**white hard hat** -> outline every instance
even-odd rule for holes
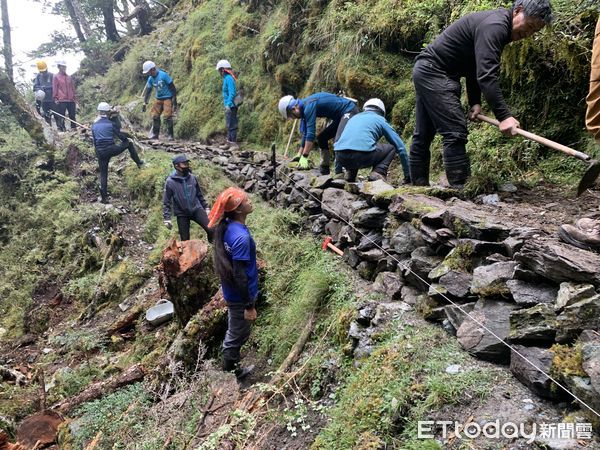
[[[294,99],[293,95],[289,95],[282,97],[279,101],[278,108],[280,113],[284,119],[288,118],[287,110],[290,104]]]
[[[156,67],[156,64],[152,61],[148,60],[143,63],[143,72],[142,72],[144,75],[149,73],[150,70]]]
[[[36,101],[42,101],[44,100],[46,95],[45,91],[40,89],[40,90],[35,91],[34,96]]]
[[[373,98],[368,100],[367,100],[363,106],[363,110],[371,109],[376,108],[380,110],[384,115],[386,112],[385,106],[383,102],[383,101],[377,98]]]
[[[66,68],[67,64],[65,60],[57,60],[56,63],[57,66],[65,66]]]
[[[232,67],[228,60],[222,59],[223,60],[219,60],[216,66],[216,70],[218,70],[222,68],[225,69],[231,69]]]
[[[109,112],[111,109],[111,105],[110,105],[106,102],[100,102],[97,107],[97,111],[102,112]]]

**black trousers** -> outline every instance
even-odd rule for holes
[[[46,123],[50,125],[52,116],[52,111],[54,111],[56,107],[56,104],[52,101],[49,102],[43,101],[41,103],[41,108],[43,112],[43,116]],[[58,118],[56,115],[55,117],[55,122]]]
[[[252,323],[244,319],[244,315],[245,305],[242,303],[227,302],[228,312],[228,326],[222,348],[224,360],[230,361],[236,364],[240,359],[240,349],[245,344],[249,337]]]
[[[450,78],[429,59],[424,58],[417,61],[413,70],[413,80],[416,92],[416,121],[410,153],[410,167],[412,182],[416,185],[429,185],[430,145],[436,133],[441,134],[443,141],[443,157],[446,174],[450,185],[462,185],[470,175],[470,168],[469,159],[466,153],[467,131],[467,119],[461,103],[461,87],[460,80]]]
[[[227,131],[227,140],[231,142],[237,142],[238,118],[237,114],[238,112],[238,107],[231,107],[228,111],[226,108],[225,115]]]
[[[109,163],[111,158],[120,154],[129,149],[130,156],[136,164],[140,165],[142,163],[138,155],[135,147],[133,143],[129,141],[125,141],[117,145],[117,144],[99,149],[96,149],[96,154],[98,158],[100,173],[100,191],[102,200],[106,201],[108,196],[107,185]]]
[[[63,116],[66,116],[68,111],[68,117],[71,119],[70,124],[70,128],[74,129],[78,126],[72,121],[76,121],[76,107],[75,102],[57,102],[55,107],[55,111]],[[65,118],[55,115],[57,126],[60,131],[66,131]]]
[[[201,207],[194,211],[193,215],[189,216],[176,216],[181,241],[186,241],[190,239],[190,229],[191,221],[195,222],[203,228],[209,238],[212,238],[211,232],[208,227],[209,220],[207,215],[204,209]]]
[[[345,114],[339,120],[333,120],[318,134],[316,139],[320,149],[321,155],[321,166],[328,167],[330,166],[331,156],[331,150],[328,142],[332,139],[337,141],[351,117],[360,112],[360,108],[356,107],[353,110]],[[334,163],[335,169],[335,173],[342,173],[342,165],[338,165],[337,159]]]
[[[339,161],[342,167],[350,171],[356,171],[359,169],[371,167],[373,172],[386,176],[390,165],[396,151],[394,146],[390,144],[386,144],[378,143],[375,150],[371,151],[340,150],[336,152],[336,161]]]

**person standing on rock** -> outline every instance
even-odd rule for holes
[[[167,140],[174,140],[174,134],[173,114],[177,109],[177,91],[173,81],[167,72],[157,68],[153,61],[145,61],[143,64],[143,75],[148,75],[145,91],[144,100],[142,111],[145,112],[153,89],[156,91],[156,99],[151,111],[152,123],[152,130],[150,139],[159,139],[161,123],[161,116],[164,112],[164,117],[167,128]]]
[[[478,122],[477,116],[481,111],[481,98],[482,94],[500,122],[500,131],[508,136],[515,136],[519,123],[512,115],[502,95],[499,80],[501,54],[505,46],[511,42],[529,37],[553,21],[550,0],[516,0],[511,9],[487,10],[466,15],[451,25],[417,56],[413,72],[413,81],[416,92],[416,121],[410,153],[410,167],[412,184],[422,186],[429,186],[430,146],[436,133],[443,137],[443,159],[447,178],[451,187],[461,188],[470,176],[470,161],[465,148],[468,134],[466,117],[461,102],[461,87],[460,78],[465,77],[470,110],[467,118]]]
[[[209,226],[215,229],[214,252],[214,266],[221,280],[222,292],[228,308],[228,326],[223,345],[223,370],[228,371],[233,371],[238,379],[246,377],[251,371],[253,367],[240,367],[240,350],[249,337],[252,323],[256,320],[257,315],[255,304],[258,294],[258,272],[255,243],[246,225],[246,218],[253,210],[252,204],[247,194],[239,188],[231,187],[220,193],[211,210]]]
[[[139,157],[133,142],[129,139],[127,134],[121,131],[117,123],[109,118],[112,108],[107,102],[100,102],[97,107],[98,117],[92,125],[92,135],[96,153],[98,159],[100,174],[100,185],[101,203],[108,204],[108,192],[107,188],[108,170],[110,159],[128,150],[131,158],[140,169],[144,165],[143,161]],[[119,140],[120,144],[115,144],[115,138]]]
[[[53,96],[53,90],[52,90],[54,74],[47,70],[47,65],[45,61],[38,61],[36,64],[38,71],[33,84],[33,89],[36,100],[36,108],[38,112],[43,115],[44,119],[49,126],[51,123],[51,114],[55,106]]]
[[[53,76],[52,85],[52,92],[55,105],[55,111],[61,116],[55,115],[57,126],[60,131],[66,131],[65,120],[64,116],[68,113],[70,121],[70,129],[77,129],[76,120],[76,93],[74,83],[72,79],[66,72],[67,66],[65,60],[61,60],[56,63],[59,70],[57,74]]]
[[[587,97],[586,125],[587,129],[593,136],[597,144],[600,144],[600,16],[597,22],[593,44],[590,80],[589,93]],[[600,252],[600,219],[596,218],[582,218],[576,221],[574,225],[564,224],[559,227],[559,236],[563,241],[580,248]]]
[[[290,95],[284,96],[279,100],[278,107],[280,113],[284,119],[301,119],[300,130],[302,137],[298,165],[299,169],[309,169],[308,157],[316,139],[321,152],[320,173],[327,176],[330,172],[330,164],[331,156],[329,144],[329,140],[337,140],[349,119],[360,111],[355,102],[347,98],[324,92],[319,92],[302,99],[296,99]],[[316,122],[318,117],[328,118],[330,122],[317,136],[316,132]],[[335,161],[335,174],[342,174],[342,167]]]
[[[209,206],[205,199],[197,179],[191,172],[188,158],[184,155],[177,155],[172,161],[174,167],[173,171],[166,180],[163,195],[163,217],[165,226],[169,229],[172,229],[171,213],[171,207],[176,217],[181,241],[186,241],[190,239],[190,230],[191,220],[200,225],[207,234],[207,238],[211,243],[212,239],[212,232],[208,226],[208,218]]]
[[[356,177],[359,169],[371,167],[372,171],[369,177],[369,181],[386,180],[388,168],[396,152],[399,156],[404,174],[404,183],[410,183],[408,157],[404,143],[395,131],[385,119],[385,105],[380,99],[374,98],[368,100],[363,107],[364,112],[355,115],[348,121],[339,138],[334,144],[334,148],[336,160],[346,169],[346,180],[350,182],[356,181]],[[387,138],[388,144],[377,143],[383,137]]]
[[[222,94],[225,111],[225,117],[227,132],[227,143],[231,146],[237,147],[238,113],[238,109],[243,101],[243,99],[238,90],[237,82],[237,78],[232,69],[232,67],[228,60],[223,59],[217,62],[216,68],[223,80],[222,87]]]

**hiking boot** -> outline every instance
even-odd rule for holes
[[[322,165],[319,167],[320,175],[329,175],[330,173],[330,168],[331,167]]]
[[[237,380],[242,380],[252,373],[255,367],[254,365],[249,365],[251,366],[243,367],[239,367],[234,370],[234,376],[235,374]]]
[[[346,171],[345,178],[346,181],[351,183],[356,182],[358,171],[357,169],[350,169]]]
[[[369,175],[368,180],[369,181],[375,181],[380,180],[385,182],[387,177],[382,174],[374,171]]]
[[[598,220],[584,218],[577,221],[575,226],[567,224],[560,226],[558,232],[560,239],[569,244],[585,250],[600,250],[600,221]]]
[[[144,167],[145,163],[143,160],[140,160],[140,161],[136,163],[138,169],[142,169]]]

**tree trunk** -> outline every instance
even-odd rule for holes
[[[13,73],[12,52],[11,37],[11,33],[8,10],[7,0],[0,0],[2,19],[3,41],[3,56],[4,56],[6,72],[11,82],[14,80]]]
[[[88,21],[83,13],[83,9],[79,0],[64,0],[66,4],[70,3],[72,9],[75,17],[76,17],[77,21],[82,29],[85,37],[88,38],[92,35],[92,31]]]
[[[122,9],[118,11],[120,12],[121,17],[128,16],[129,16],[130,12],[129,1],[127,0],[121,0]],[[124,21],[126,26],[128,35],[133,35],[134,33],[134,29],[130,21]]]
[[[72,4],[69,0],[64,0],[64,3],[70,18],[71,22],[79,40],[82,44],[86,42],[86,38],[82,31],[74,8]]]
[[[108,40],[114,42],[118,42],[120,38],[116,27],[114,13],[114,0],[103,0],[100,5],[103,17],[104,24],[106,35]]]
[[[54,141],[51,127],[44,127],[41,123],[35,116],[33,112],[3,71],[0,70],[0,102],[7,106],[16,119],[20,126],[27,131],[30,136],[39,147],[45,150],[48,164],[50,168],[53,166],[55,148],[52,143]]]

